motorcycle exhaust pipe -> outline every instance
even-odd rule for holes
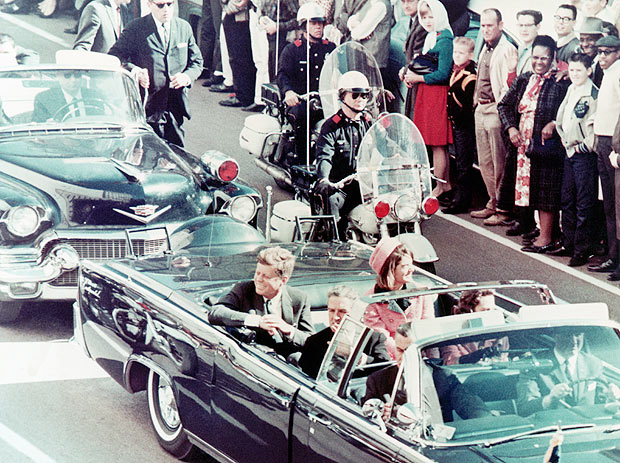
[[[288,173],[283,169],[272,164],[267,162],[260,158],[256,158],[255,161],[256,165],[268,174],[274,178],[285,183],[290,186],[293,187],[292,179]]]

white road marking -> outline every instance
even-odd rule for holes
[[[558,262],[542,254],[528,253],[528,257],[543,263],[551,267],[602,289],[617,296],[620,296],[620,288],[600,280],[596,278],[564,264]],[[440,211],[436,213],[441,218],[473,231],[478,234],[509,248],[519,251],[522,246],[514,242],[491,231],[486,227],[473,224],[459,217],[448,214],[444,214]]]
[[[55,460],[47,455],[21,436],[5,426],[0,422],[0,439],[35,463],[55,463]]]
[[[107,373],[85,355],[82,349],[75,342],[61,341],[59,342],[12,342],[0,343],[0,385],[52,381],[90,379],[108,377]]]
[[[49,41],[56,43],[64,48],[71,49],[73,45],[60,38],[37,27],[29,24],[21,20],[14,15],[0,12],[0,19],[6,21],[24,29],[38,35],[43,38]]]

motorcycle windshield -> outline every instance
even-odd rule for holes
[[[339,110],[340,106],[338,95],[338,81],[343,74],[350,71],[359,71],[367,77],[373,95],[368,102],[367,109],[374,118],[386,110],[383,93],[383,83],[379,68],[373,55],[362,45],[356,42],[345,42],[328,55],[323,65],[319,80],[319,90],[324,117],[329,118]]]
[[[398,199],[402,197],[400,207],[417,208],[423,199],[431,195],[431,180],[430,167],[425,143],[419,131],[410,119],[401,114],[386,114],[378,119],[365,135],[359,149],[357,161],[358,178],[363,202],[372,201],[376,205],[378,201],[385,201],[389,204],[398,204]]]

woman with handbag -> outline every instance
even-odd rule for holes
[[[448,15],[443,5],[437,0],[421,0],[418,5],[418,18],[419,22],[427,32],[422,51],[409,65],[407,70],[402,75],[402,79],[408,87],[418,84],[416,99],[412,120],[421,132],[427,146],[431,146],[433,157],[434,175],[446,183],[438,183],[433,191],[434,195],[441,199],[448,200],[449,192],[451,188],[449,181],[449,159],[447,149],[447,145],[452,142],[452,135],[447,113],[447,100],[449,76],[452,68],[453,41],[453,34],[448,21]]]
[[[553,225],[559,214],[561,203],[561,191],[565,151],[559,135],[556,130],[554,120],[568,88],[569,82],[563,79],[558,82],[553,74],[556,55],[556,43],[550,36],[540,35],[534,40],[532,48],[532,66],[533,72],[529,71],[518,76],[498,106],[499,117],[503,128],[510,140],[512,152],[507,157],[499,195],[502,201],[521,208],[531,208],[539,211],[540,235],[531,243],[520,249],[525,252],[545,253],[553,250],[558,246],[552,239]]]

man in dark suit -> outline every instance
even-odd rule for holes
[[[429,364],[432,372],[432,378],[444,422],[454,421],[452,411],[456,411],[461,418],[466,419],[488,416],[490,412],[482,400],[477,396],[468,392],[455,375],[449,373],[443,368]],[[413,341],[412,332],[412,322],[406,322],[398,327],[395,338],[396,350],[396,365],[387,367],[372,374],[367,378],[365,395],[362,402],[363,403],[372,398],[377,398],[385,401],[387,397],[391,396],[394,389],[396,378],[406,350]],[[398,391],[395,397],[394,404],[399,405],[406,403],[407,399],[403,391]],[[391,416],[392,406],[387,402],[383,414],[384,422]],[[432,403],[431,399],[423,402]]]
[[[95,113],[99,114],[103,113],[105,109],[94,91],[82,87],[82,73],[78,70],[57,71],[57,79],[59,83],[59,87],[52,88],[40,93],[35,97],[32,118],[32,122],[44,122],[53,118],[60,121],[68,118]]]
[[[130,14],[127,10],[126,6],[131,0],[92,0],[84,9],[80,17],[77,35],[72,49],[90,51],[103,53],[107,53],[109,50],[119,38],[125,24],[130,21]]]
[[[344,286],[336,286],[328,291],[328,312],[329,326],[323,330],[309,337],[304,346],[299,361],[299,365],[304,372],[315,379],[318,375],[320,367],[335,332],[346,315],[350,313],[354,303],[358,298],[357,293],[351,288]],[[378,333],[373,333],[365,348],[361,363],[368,364],[382,362],[390,360],[385,343],[385,335]]]
[[[520,415],[527,416],[538,411],[557,408],[561,405],[569,406],[594,404],[597,393],[597,382],[591,380],[601,377],[602,371],[602,363],[598,358],[582,351],[584,343],[584,332],[576,328],[555,329],[554,338],[555,344],[554,349],[539,357],[539,361],[543,360],[551,361],[553,365],[552,370],[534,374],[526,373],[522,374],[517,384],[517,409]]]
[[[190,118],[187,89],[201,74],[203,63],[202,56],[194,38],[191,26],[188,22],[173,16],[174,0],[147,0],[151,14],[134,20],[124,29],[118,41],[112,46],[109,53],[118,57],[128,70],[135,74],[141,87],[148,89],[148,98],[146,106],[147,120],[158,135],[172,143],[182,146],[184,133],[182,126],[185,117]]]
[[[286,354],[303,346],[308,336],[314,332],[308,297],[303,291],[285,285],[293,272],[295,259],[291,252],[281,247],[271,247],[260,251],[253,281],[238,283],[213,306],[208,316],[209,322],[215,325],[224,325],[234,327],[246,326],[257,330],[257,343],[275,347],[278,352]]]

